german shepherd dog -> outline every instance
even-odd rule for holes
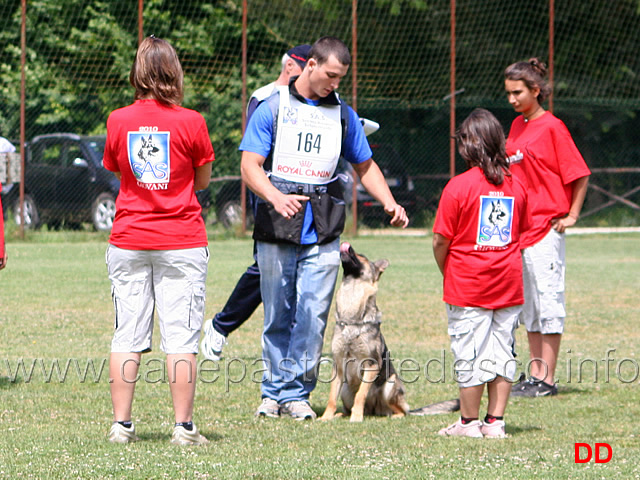
[[[405,397],[405,388],[392,365],[390,355],[380,328],[382,314],[375,303],[379,278],[389,264],[388,260],[369,261],[364,255],[356,253],[349,243],[343,242],[340,248],[340,256],[343,269],[343,279],[336,295],[336,323],[331,346],[334,365],[334,377],[331,385],[328,404],[320,420],[330,420],[337,416],[337,402],[339,394],[346,414],[350,414],[350,422],[361,422],[365,415],[374,415],[400,417],[410,414],[423,415],[451,412],[459,409],[459,399],[442,402],[411,411]]]

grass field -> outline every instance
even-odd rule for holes
[[[195,421],[212,443],[207,447],[182,448],[169,444],[173,415],[156,331],[154,352],[144,356],[132,416],[142,441],[126,446],[110,444],[105,438],[111,422],[107,367],[113,315],[104,257],[106,238],[84,233],[43,235],[9,243],[9,265],[0,275],[0,479],[214,479],[271,479],[574,478],[640,478],[638,455],[640,404],[638,369],[640,234],[572,236],[567,238],[567,292],[569,316],[557,373],[561,394],[552,398],[510,399],[506,417],[508,438],[503,440],[441,438],[435,432],[456,419],[456,414],[398,419],[368,418],[359,425],[340,419],[328,423],[254,419],[253,413],[260,400],[256,359],[260,357],[261,309],[231,337],[221,363],[202,362],[197,390]],[[441,295],[441,279],[431,253],[431,237],[380,237],[344,238],[372,259],[389,258],[390,266],[382,277],[378,303],[383,311],[383,333],[407,386],[409,403],[413,408],[457,396]],[[219,310],[251,258],[252,240],[212,239],[207,294],[207,318]],[[574,463],[574,443],[609,443],[614,455],[609,463]],[[311,398],[314,409],[321,415],[327,400],[329,384],[322,380]],[[519,360],[526,364],[528,353],[523,329],[517,332]],[[333,323],[328,324],[324,353],[328,357]]]

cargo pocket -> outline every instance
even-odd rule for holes
[[[473,322],[468,320],[450,319],[448,326],[448,333],[451,339],[451,349],[454,355],[454,368],[456,375],[456,379],[460,384],[469,381],[473,374],[473,365],[477,354],[476,349],[475,338],[473,332]]]
[[[562,318],[566,316],[564,301],[565,267],[561,262],[551,260],[539,268],[537,272],[538,276],[537,282],[540,301],[540,318]]]
[[[192,288],[189,316],[189,328],[192,330],[201,330],[204,317],[206,294],[206,289],[204,284],[194,284]]]
[[[140,320],[144,307],[144,299],[143,297],[144,281],[132,281],[124,284],[117,282],[113,282],[111,288],[112,301],[114,306],[115,316],[114,325],[116,330],[125,323],[132,322],[136,323]]]
[[[118,329],[119,309],[119,301],[116,288],[112,284],[111,289],[111,296],[114,309],[114,329],[116,330]]]

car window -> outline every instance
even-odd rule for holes
[[[64,156],[64,166],[71,166],[76,159],[79,158],[85,159],[81,149],[79,145],[74,143],[69,143],[67,147],[66,152]]]
[[[56,143],[54,144],[41,142],[36,144],[33,149],[33,153],[32,162],[34,163],[53,166],[59,166],[62,160],[61,153],[62,148],[60,144]]]
[[[104,138],[103,140],[90,141],[86,143],[92,151],[96,153],[98,158],[102,158],[104,154],[105,142]]]

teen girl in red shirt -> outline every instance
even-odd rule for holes
[[[547,72],[545,65],[534,57],[528,61],[512,64],[505,71],[505,88],[509,102],[520,115],[513,121],[506,144],[512,174],[524,182],[528,190],[532,227],[522,238],[525,303],[521,319],[527,330],[531,362],[531,376],[514,385],[512,393],[518,396],[537,397],[557,394],[554,376],[566,313],[564,293],[565,271],[565,230],[575,225],[580,213],[586,193],[590,171],[563,122],[544,109],[541,104],[552,91],[545,78]]]
[[[175,50],[168,42],[151,36],[141,42],[130,75],[130,82],[135,89],[135,103],[111,113],[107,121],[107,137],[103,165],[122,181],[116,203],[116,214],[106,255],[115,313],[115,328],[110,355],[110,385],[114,416],[109,438],[111,442],[126,443],[138,440],[131,418],[132,403],[141,355],[151,350],[154,312],[157,316],[162,339],[161,348],[167,355],[167,366],[175,420],[171,442],[183,445],[201,445],[208,442],[192,421],[197,370],[196,357],[204,313],[205,287],[209,255],[205,228],[195,191],[206,188],[209,182],[214,154],[204,118],[198,113],[180,106],[183,96],[183,72]]]

